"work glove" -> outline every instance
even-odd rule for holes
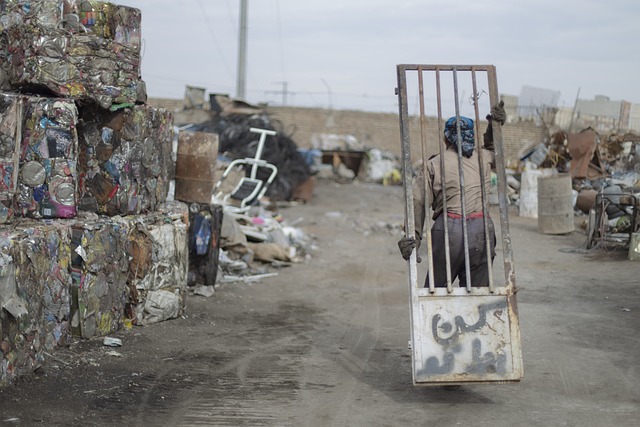
[[[483,136],[484,148],[486,149],[493,150],[493,130],[492,125],[494,120],[498,122],[503,126],[506,121],[506,112],[504,109],[504,101],[500,101],[498,104],[494,105],[491,109],[491,113],[486,116],[488,122],[488,126]]]
[[[503,126],[506,121],[506,112],[504,108],[504,101],[501,100],[498,104],[493,106],[490,113],[486,118],[491,124],[491,120],[494,120],[498,122]]]
[[[418,242],[415,238],[411,237],[406,237],[406,236],[398,241],[398,246],[400,250],[402,256],[404,260],[409,260],[409,259],[414,248],[418,247]],[[417,262],[419,263],[421,262],[421,258],[417,255]]]

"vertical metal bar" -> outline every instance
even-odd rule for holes
[[[443,193],[446,187],[445,174],[446,173],[445,166],[444,156],[446,149],[443,137],[442,120],[441,90],[440,79],[440,70],[437,66],[435,71],[436,75],[437,108],[438,135],[437,136],[440,156],[439,157],[440,162],[441,178]],[[443,205],[444,225],[445,253],[446,266],[447,288],[448,293],[452,293],[452,281],[451,266],[449,238],[447,208],[447,201],[446,197],[443,197]]]
[[[420,121],[422,156],[423,188],[425,189],[424,202],[426,229],[427,259],[429,272],[433,272],[433,248],[431,234],[431,217],[429,214],[430,207],[429,198],[426,193],[428,176],[426,168],[427,162],[427,148],[426,125],[426,118],[424,106],[424,88],[422,67],[418,66],[419,101],[420,111]],[[432,273],[427,275],[429,282],[429,289],[431,293],[435,293],[434,278]]]
[[[484,141],[480,142],[479,121],[480,123],[478,100],[478,95],[476,73],[475,67],[471,68],[472,78],[473,96],[475,116],[475,137],[478,156],[481,188],[481,196],[483,215],[483,221],[485,241],[486,258],[488,268],[489,282],[489,288],[492,293],[494,292],[494,287],[491,254],[491,244],[488,225],[489,223],[489,207],[487,201],[487,197],[484,166]]]
[[[404,70],[398,67],[397,73],[398,83],[397,93],[399,100],[400,126],[402,142],[402,158],[405,205],[405,228],[407,236],[415,236],[415,231],[412,186],[412,169],[410,153],[410,131],[407,127],[409,122],[407,101],[406,94],[406,78]]]
[[[504,162],[504,153],[501,127],[497,122],[493,121],[492,125],[493,131],[497,176],[498,174],[498,186],[500,213],[500,222],[503,247],[505,286],[513,286],[515,294],[515,269],[511,239],[509,232],[508,205],[507,198],[505,169]],[[488,74],[489,94],[491,106],[495,104],[499,101],[499,96],[495,66],[491,66],[487,69]]]
[[[407,236],[415,236],[415,226],[413,196],[412,181],[412,172],[410,136],[408,109],[406,75],[404,68],[399,65],[397,68],[397,78],[398,86],[396,89],[398,97],[400,126],[402,149],[402,159],[405,207],[405,228]],[[409,261],[409,294],[411,306],[410,322],[412,343],[414,357],[418,360],[422,360],[422,338],[420,334],[420,328],[414,325],[414,318],[417,318],[419,307],[419,295],[417,287],[417,251],[412,251]],[[412,362],[412,373],[414,379],[416,375],[416,365]]]
[[[466,218],[466,208],[465,185],[462,158],[462,145],[460,123],[460,112],[458,94],[457,70],[454,66],[453,71],[456,123],[458,160],[459,186],[461,202],[461,208],[463,232],[463,237],[465,261],[466,285],[467,291],[470,293],[471,289],[470,264],[469,253],[468,230]],[[443,186],[443,193],[445,189]]]

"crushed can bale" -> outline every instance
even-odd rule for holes
[[[79,208],[84,211],[110,215],[130,215],[156,211],[157,206],[167,200],[170,178],[170,171],[173,167],[171,156],[173,133],[172,114],[167,110],[140,105],[115,112],[111,112],[97,107],[80,107],[80,123],[78,127],[79,143],[79,174],[80,178],[79,193]]]
[[[3,34],[0,38],[0,68],[6,82],[11,88],[70,98],[83,102],[94,102],[104,108],[118,107],[123,104],[134,104],[140,99],[146,99],[145,86],[140,77],[141,13],[139,9],[100,1],[60,0],[18,0],[2,2],[0,17],[0,28]]]
[[[72,258],[71,265],[73,281],[73,293],[76,297],[72,303],[74,320],[77,333],[84,338],[109,335],[122,328],[127,294],[126,289],[128,266],[128,255],[127,246],[128,224],[120,218],[114,220],[105,216],[93,221],[76,222],[72,227]]]
[[[77,213],[77,173],[78,139],[76,129],[78,115],[75,103],[70,100],[3,93],[0,97],[0,171],[2,181],[0,188],[0,223],[9,223],[13,216],[39,218],[74,218]]]
[[[0,93],[0,224],[10,223],[14,217],[13,204],[13,200],[16,190],[18,175],[18,167],[19,145],[20,135],[18,123],[21,115],[19,98],[13,95],[4,93]]]
[[[72,341],[71,322],[70,290],[72,281],[69,269],[70,251],[70,233],[68,228],[58,223],[46,224],[29,220],[23,220],[14,227],[0,230],[1,251],[0,256],[0,327],[0,336],[2,340],[2,351],[0,355],[0,385],[10,383],[15,378],[32,371],[43,364],[45,352],[61,346],[66,346]]]

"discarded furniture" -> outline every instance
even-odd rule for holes
[[[248,211],[265,193],[268,187],[276,177],[278,170],[274,165],[269,163],[261,158],[267,135],[274,136],[278,133],[271,130],[255,128],[250,128],[250,132],[259,133],[260,137],[254,158],[246,158],[233,160],[227,167],[219,181],[218,181],[214,190],[213,203],[222,205],[225,211],[237,213],[243,213]],[[245,172],[245,176],[243,176],[232,190],[226,194],[220,190],[225,179],[237,168],[242,168]],[[270,171],[266,180],[258,178],[258,172],[259,168],[265,168]]]
[[[594,207],[590,210],[587,228],[587,249],[595,248],[599,246],[605,248],[618,246],[628,248],[632,239],[632,235],[640,229],[640,219],[639,215],[640,209],[640,199],[634,195],[629,193],[611,193],[599,192],[596,196],[596,201]]]

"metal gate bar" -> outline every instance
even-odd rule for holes
[[[459,183],[460,191],[463,234],[463,240],[465,259],[466,285],[467,291],[471,292],[471,279],[468,234],[468,228],[466,218],[467,218],[466,209],[466,197],[464,173],[461,159],[463,155],[462,150],[460,122],[460,113],[457,68],[453,67],[453,79],[455,108],[456,122],[458,165]],[[441,170],[443,194],[446,188],[445,183],[445,171]],[[447,211],[444,211],[445,229],[448,229],[448,220]],[[444,153],[441,145],[440,154],[441,159]],[[442,117],[437,117],[439,122],[442,120]],[[478,135],[474,135],[474,139],[477,139]],[[481,182],[485,177],[481,175]],[[487,234],[484,239],[488,238]]]
[[[480,129],[479,124],[480,119],[479,115],[478,96],[477,80],[475,67],[473,67],[471,72],[472,74],[473,96],[475,116],[475,128],[476,140],[479,142]],[[482,204],[483,212],[489,212],[489,206],[487,202],[487,193],[486,184],[483,178],[481,182]],[[483,177],[485,173],[484,168],[484,155],[483,150],[478,150],[480,174]],[[489,288],[491,292],[494,292],[493,268],[488,268],[489,278]],[[483,215],[483,224],[485,236],[489,235],[488,215]],[[490,243],[489,239],[485,239],[486,246],[485,247],[488,264],[491,262],[490,255]]]
[[[494,121],[493,132],[495,163],[498,180],[498,194],[505,283],[495,287],[493,273],[489,267],[488,287],[471,287],[468,232],[466,220],[462,220],[465,260],[466,283],[457,288],[452,287],[452,278],[446,200],[443,196],[446,273],[446,288],[435,288],[433,273],[428,275],[427,288],[418,287],[417,251],[413,251],[408,263],[409,273],[414,384],[421,385],[449,383],[519,381],[523,376],[515,283],[515,271],[509,230],[504,155],[500,125]],[[407,88],[407,72],[418,72],[418,85],[422,166],[427,163],[427,128],[423,72],[435,73],[435,91],[437,107],[437,129],[442,188],[446,189],[444,151],[441,82],[441,72],[452,73],[457,137],[461,142],[458,72],[471,73],[475,127],[475,146],[478,152],[485,241],[487,261],[491,266],[491,246],[488,214],[489,208],[480,136],[477,73],[481,72],[487,75],[490,105],[498,104],[498,95],[495,67],[490,65],[409,65],[397,65],[399,110],[405,195],[405,229],[407,236],[415,236],[412,176],[411,148]],[[433,272],[433,247],[431,235],[431,216],[428,207],[425,212],[428,273]],[[464,171],[460,160],[458,164],[462,217],[467,219]],[[458,143],[458,159],[462,159],[462,144]],[[462,356],[461,347],[469,348],[468,355]],[[481,348],[492,350],[481,354]],[[426,188],[427,173],[423,173]]]

